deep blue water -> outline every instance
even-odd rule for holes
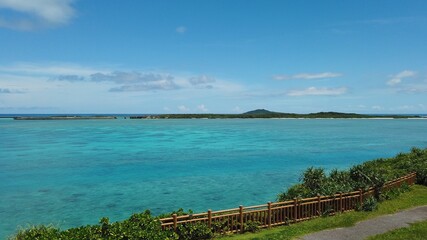
[[[276,194],[297,181],[301,171],[310,166],[322,166],[328,169],[337,168],[346,168],[356,163],[380,157],[391,157],[397,153],[407,151],[414,146],[427,148],[427,120],[381,120],[283,119],[175,120],[81,120],[59,121],[17,121],[0,117],[0,239],[11,234],[20,226],[52,223],[63,228],[97,223],[100,217],[107,216],[114,220],[122,220],[134,213],[149,208],[156,214],[183,208],[198,211],[215,210],[246,205],[260,204],[275,200]]]

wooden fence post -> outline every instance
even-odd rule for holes
[[[176,233],[177,227],[177,214],[174,214],[172,215],[173,219],[173,224],[174,230]]]
[[[268,202],[268,228],[271,228],[272,216],[271,202]]]
[[[212,211],[210,208],[208,211],[208,224],[209,228],[211,228],[212,222]]]
[[[298,219],[298,202],[297,198],[294,198],[294,222],[296,223]]]
[[[243,206],[241,205],[239,206],[240,222],[240,232],[243,233],[244,227],[243,223],[244,221],[243,210]]]
[[[359,199],[360,207],[364,206],[363,205],[363,190],[361,189],[359,189]]]
[[[343,205],[343,201],[342,192],[340,192],[340,212],[344,212]]]
[[[319,194],[317,194],[318,200],[318,216],[320,217],[322,215],[321,206],[321,195]]]

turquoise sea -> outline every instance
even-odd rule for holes
[[[398,153],[408,151],[412,146],[427,148],[427,120],[329,119],[244,119],[214,120],[201,119],[171,120],[131,120],[127,119],[107,120],[31,121],[17,121],[6,118],[0,120],[0,239],[10,235],[20,226],[51,223],[63,228],[96,223],[102,216],[108,216],[112,221],[125,219],[135,212],[151,209],[154,214],[164,213],[181,207],[197,211],[216,210],[244,205],[260,204],[275,200],[276,194],[297,181],[301,171],[310,166],[322,166],[327,169],[338,168],[342,169],[370,159],[393,156]]]

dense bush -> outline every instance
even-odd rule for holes
[[[19,231],[18,232],[12,239],[23,240],[35,240],[54,239],[59,239],[60,235],[60,231],[59,229],[55,227],[50,225],[48,226],[41,225],[39,226],[32,226],[26,229],[23,229]]]
[[[260,230],[260,227],[261,223],[257,221],[246,221],[248,222],[244,223],[244,231],[247,232],[252,232],[252,233],[256,232]]]
[[[198,240],[209,239],[213,238],[213,234],[212,229],[208,227],[209,226],[203,223],[197,222],[195,223],[183,224],[179,225],[176,232],[179,236],[179,240],[189,240],[193,239]]]
[[[378,203],[377,199],[373,197],[370,197],[368,198],[363,201],[363,205],[362,205],[360,210],[367,211],[373,211],[377,209],[378,207]]]
[[[101,218],[99,225],[89,225],[76,228],[72,228],[67,230],[61,231],[57,228],[50,226],[42,226],[32,227],[28,229],[20,230],[12,239],[20,240],[47,239],[109,239],[124,239],[155,240],[167,240],[178,239],[178,235],[170,231],[162,231],[160,222],[156,218],[152,217],[149,211],[145,211],[144,213],[133,214],[129,219],[119,222],[110,223],[108,218]]]
[[[398,188],[394,188],[384,192],[382,192],[378,200],[380,201],[387,200],[395,199],[397,197],[402,193],[406,192],[410,190],[410,186],[407,184],[405,183],[401,185],[402,186]]]
[[[388,181],[412,172],[417,172],[417,183],[427,185],[427,149],[412,148],[410,153],[400,153],[395,157],[387,159],[379,159],[365,162],[354,166],[347,170],[342,171],[334,169],[327,174],[323,168],[318,168],[310,167],[303,173],[300,179],[301,183],[289,187],[287,191],[281,193],[277,196],[278,201],[283,201],[290,200],[294,198],[300,198],[313,197],[317,195],[332,195],[341,192],[346,192],[373,187],[375,188],[374,197],[379,200],[382,194],[381,190],[384,184]]]

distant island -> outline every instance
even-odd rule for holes
[[[23,116],[19,117],[14,117],[14,120],[93,120],[112,119],[117,119],[117,117],[113,116],[41,116],[43,117],[37,116],[29,116],[21,117]]]
[[[132,116],[128,118],[133,119],[194,119],[192,118],[201,119],[226,119],[241,118],[245,119],[256,118],[307,118],[311,119],[322,118],[343,118],[347,119],[354,118],[393,118],[397,119],[414,118],[422,118],[416,115],[411,116],[395,115],[371,115],[351,113],[329,112],[322,112],[305,114],[287,113],[275,112],[264,109],[258,109],[256,110],[250,111],[240,114],[160,114],[156,115],[136,116]]]
[[[19,120],[105,120],[122,118],[127,119],[251,119],[260,118],[265,119],[269,118],[292,119],[361,119],[365,118],[370,119],[378,118],[385,119],[397,119],[420,118],[427,118],[422,116],[416,115],[372,115],[351,113],[331,112],[321,112],[305,114],[289,113],[276,112],[263,109],[254,110],[239,114],[213,114],[209,113],[199,114],[162,114],[126,115],[122,114],[118,115],[74,115],[66,115],[62,116],[58,115],[46,116],[16,116],[12,119]]]

